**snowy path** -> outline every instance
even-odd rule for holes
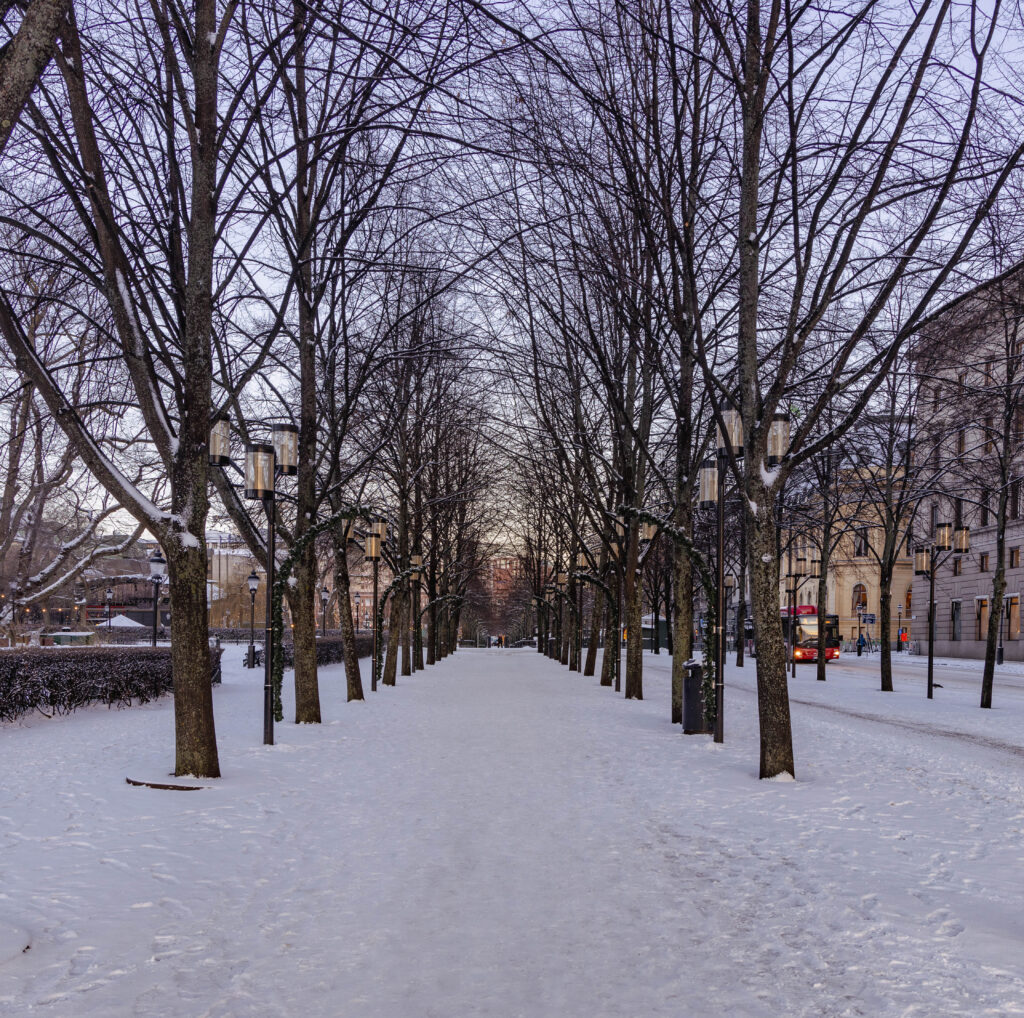
[[[971,689],[923,707],[914,685],[880,700],[862,666],[835,670],[824,685],[799,672],[793,686],[794,710],[799,782],[758,782],[753,668],[730,672],[725,747],[667,725],[667,657],[646,659],[644,702],[628,702],[530,651],[466,651],[354,706],[345,704],[340,667],[322,672],[325,726],[278,725],[278,746],[260,747],[260,679],[229,662],[215,700],[224,779],[202,792],[177,793],[127,787],[124,776],[163,780],[170,754],[171,703],[0,726],[0,1014],[69,1016],[191,1016],[637,1018],[704,1016],[967,1016],[1024,1014],[1024,758],[1010,751],[928,732],[931,723],[1024,748],[1024,705],[970,714]],[[908,722],[910,729],[871,721],[871,714]],[[23,952],[12,929],[26,930],[32,948]]]

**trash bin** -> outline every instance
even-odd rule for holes
[[[702,692],[703,670],[702,665],[693,659],[684,663],[685,672],[683,686],[683,734],[705,734],[709,731],[705,723]]]

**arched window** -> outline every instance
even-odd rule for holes
[[[853,587],[852,598],[852,614],[856,615],[859,610],[866,610],[867,604],[867,591],[865,585],[859,583]]]
[[[904,607],[905,613],[909,618],[912,608],[912,585],[908,585],[906,590]]]

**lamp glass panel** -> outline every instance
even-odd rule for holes
[[[970,549],[970,527],[957,527],[954,532],[954,549],[957,553],[964,554],[968,553]]]
[[[701,466],[699,474],[699,503],[702,508],[710,508],[717,504],[718,486],[718,468],[715,460],[705,460]]]
[[[930,569],[930,550],[925,547],[920,547],[915,550],[914,563],[915,573],[918,575],[927,575]]]
[[[248,588],[251,593],[255,593],[259,587],[260,579],[254,570],[247,578],[247,582]]]
[[[769,431],[767,445],[767,460],[769,466],[775,466],[782,460],[788,450],[790,439],[790,414],[781,413],[774,415]]]
[[[297,472],[298,430],[293,424],[274,424],[272,428],[272,440],[278,466],[282,474],[294,476]]]
[[[724,426],[724,434],[728,435],[729,443],[732,447],[734,455],[738,457],[743,456],[743,428],[741,415],[737,410],[729,408],[722,411],[722,419]],[[720,454],[726,454],[726,444],[721,426],[718,430],[717,449]]]
[[[259,499],[274,495],[274,466],[275,460],[273,447],[265,444],[253,444],[247,446],[245,464],[245,497]]]
[[[230,421],[226,416],[216,418],[211,428],[209,438],[208,459],[211,464],[220,465],[225,465],[230,462]]]
[[[953,527],[951,523],[940,523],[936,524],[935,541],[936,550],[943,551],[948,551],[952,550],[952,535]]]
[[[367,534],[365,542],[365,558],[371,560],[379,559],[380,555],[380,536],[374,533]]]

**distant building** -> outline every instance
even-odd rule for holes
[[[1002,639],[1006,659],[1024,661],[1024,643],[1021,639],[1021,599],[1024,594],[1024,567],[1020,558],[1024,542],[1024,502],[1022,498],[1024,431],[1024,265],[1019,265],[953,301],[928,320],[917,341],[914,360],[918,390],[915,461],[942,479],[919,509],[914,535],[916,545],[931,545],[939,521],[970,528],[970,552],[942,556],[935,583],[935,651],[938,656],[984,657],[996,562],[996,506],[1001,495],[1008,501],[1005,540],[1006,585]],[[913,639],[924,649],[927,639],[928,578],[920,575],[913,580]],[[1000,462],[1004,448],[1008,450],[1008,483],[1004,483]]]

